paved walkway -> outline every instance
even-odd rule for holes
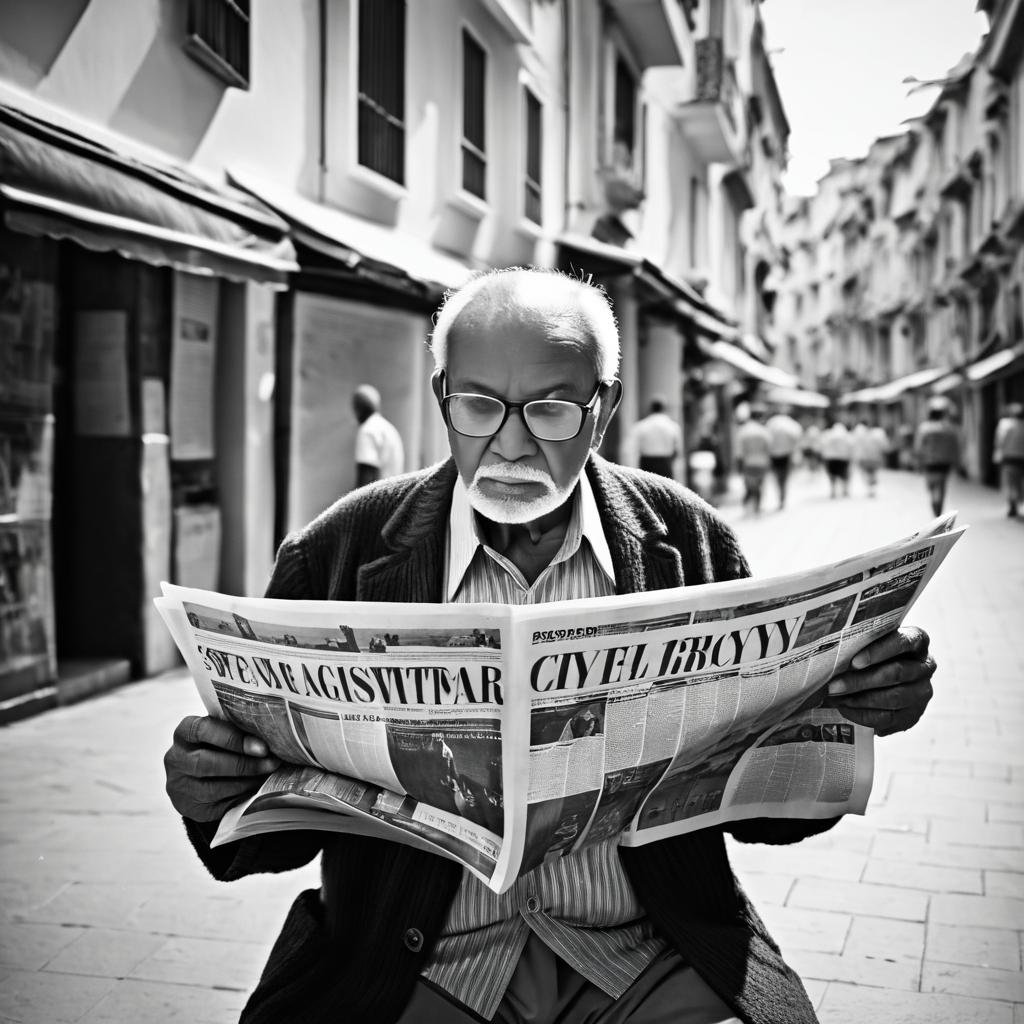
[[[826,836],[790,848],[732,847],[739,873],[819,1008],[822,1024],[890,1022],[897,1024],[1024,1024],[1021,941],[1024,930],[1024,706],[1020,608],[1024,601],[1024,524],[1005,520],[994,493],[956,482],[952,502],[972,526],[910,618],[930,630],[940,666],[933,705],[914,731],[878,741],[876,788],[867,817],[847,819]],[[210,881],[192,854],[163,794],[162,754],[176,720],[199,707],[188,679],[176,672],[0,729],[0,1021],[106,1024],[221,1023],[235,1020],[294,892],[317,881],[314,870],[223,885]],[[908,533],[929,517],[922,480],[902,474],[884,475],[878,499],[827,500],[824,481],[797,474],[788,511],[753,518],[727,507],[759,575],[799,568]]]
[[[847,818],[827,834],[787,849],[731,845],[737,871],[793,967],[801,974],[825,1024],[880,1022],[896,1024],[1024,1024],[1024,979],[1021,960],[1024,904],[1024,647],[1020,642],[1024,596],[1024,522],[1008,520],[996,493],[954,479],[946,507],[960,510],[959,522],[972,524],[907,619],[928,629],[939,668],[933,681],[936,693],[923,720],[909,732],[876,740],[876,780],[867,815]],[[829,500],[824,476],[797,471],[787,511],[744,516],[736,506],[725,508],[757,575],[771,575],[810,566],[908,534],[931,518],[922,478],[906,473],[882,474],[878,497],[870,500],[855,477],[849,499]],[[769,488],[765,507],[774,508],[774,492]]]

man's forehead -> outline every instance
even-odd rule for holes
[[[543,333],[555,339],[563,335],[578,339],[581,333],[589,333],[589,327],[582,309],[579,290],[569,281],[537,275],[523,275],[504,280],[499,279],[475,296],[457,316],[452,326],[453,332],[466,328],[478,330],[509,328],[522,328]]]

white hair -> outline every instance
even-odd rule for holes
[[[617,323],[604,289],[558,270],[535,268],[512,267],[482,272],[456,290],[449,292],[436,316],[430,346],[436,368],[446,369],[449,333],[460,315],[479,297],[487,302],[490,310],[512,315],[532,308],[528,292],[531,285],[539,285],[553,295],[564,294],[565,298],[575,300],[575,309],[566,301],[561,311],[548,316],[557,323],[575,328],[592,355],[599,380],[610,379],[617,374],[620,358],[620,346]]]

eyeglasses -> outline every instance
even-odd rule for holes
[[[491,437],[500,431],[513,410],[519,410],[527,429],[534,438],[543,441],[565,441],[577,438],[583,427],[587,414],[592,412],[604,388],[611,385],[613,381],[605,380],[599,382],[591,399],[586,404],[567,400],[541,399],[523,403],[506,401],[496,397],[472,393],[456,393],[445,395],[441,401],[442,411],[448,425],[460,435],[477,438]]]

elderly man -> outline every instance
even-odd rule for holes
[[[540,866],[499,897],[450,860],[382,839],[309,832],[267,834],[211,850],[207,842],[226,808],[256,787],[275,763],[261,742],[218,720],[189,718],[180,724],[166,759],[169,792],[205,865],[220,880],[296,867],[321,854],[322,888],[298,896],[242,1019],[247,1022],[544,1021],[798,1024],[816,1019],[802,985],[787,965],[731,873],[720,827],[627,850],[607,841]],[[433,386],[454,457],[439,466],[351,493],[282,544],[268,591],[275,598],[437,602],[488,601],[520,603],[640,591],[742,577],[749,571],[733,535],[712,509],[672,480],[608,463],[594,453],[619,402],[618,339],[613,315],[601,291],[552,272],[509,270],[478,277],[448,299],[435,324]],[[833,684],[834,700],[848,718],[892,733],[916,723],[931,695],[928,638],[917,629],[889,634],[858,656],[855,669]],[[754,820],[727,829],[742,841],[789,843],[829,828],[835,822]]]

